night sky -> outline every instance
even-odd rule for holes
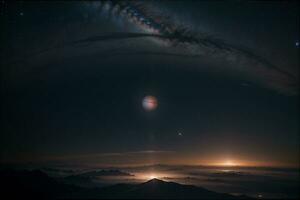
[[[219,165],[230,163],[235,165],[274,166],[299,166],[299,113],[298,109],[299,31],[299,2],[254,2],[232,1],[221,2],[167,1],[132,2],[127,5],[127,13],[118,13],[118,1],[100,6],[101,2],[16,2],[1,1],[1,23],[3,27],[1,35],[1,111],[0,157],[2,163],[20,163],[101,166],[112,166],[158,164]],[[157,107],[151,110],[143,108],[143,99],[150,95],[157,99]],[[135,23],[133,16],[145,19],[142,23]]]

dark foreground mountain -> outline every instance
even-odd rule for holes
[[[39,170],[35,170],[31,171],[25,170],[18,171],[14,170],[0,170],[0,194],[6,198],[0,198],[2,199],[55,199],[59,197],[63,197],[69,194],[73,194],[83,190],[79,187],[65,184],[55,180],[43,172]]]
[[[190,185],[183,185],[172,182],[167,182],[156,179],[151,180],[141,184],[118,184],[111,186],[100,188],[84,188],[72,185],[65,184],[56,180],[37,170],[33,171],[22,171],[6,170],[0,172],[1,192],[1,196],[5,196],[5,199],[85,199],[221,199],[249,199],[246,197],[240,196],[238,197],[227,194],[216,193],[202,188]]]
[[[240,196],[238,197],[227,194],[218,193],[207,190],[203,188],[190,185],[184,185],[173,182],[167,182],[157,179],[153,179],[144,183],[132,185],[128,184],[119,184],[107,187],[101,188],[100,198],[114,198],[118,199],[122,198],[131,199],[242,199],[247,199],[247,197]]]

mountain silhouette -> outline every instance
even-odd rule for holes
[[[168,182],[157,179],[152,179],[144,183],[138,184],[119,184],[102,188],[101,187],[101,192],[99,192],[101,198],[110,198],[141,199],[248,199],[248,197],[242,196],[234,196],[227,194],[217,193],[203,188],[190,185],[184,185],[173,182]]]
[[[83,190],[79,187],[71,185],[67,185],[55,180],[55,179],[50,177],[45,173],[39,170],[35,170],[31,171],[27,170],[15,170],[10,169],[6,170],[0,170],[0,190],[1,196],[7,197],[5,199],[55,199],[61,196],[67,196],[74,193]]]
[[[95,178],[108,177],[131,177],[135,176],[129,173],[118,170],[98,170],[96,171],[88,171],[83,173],[75,174],[64,177],[61,179],[64,183],[69,184],[73,184],[78,186],[87,187],[98,187],[103,186],[108,184],[96,182],[94,180]]]
[[[184,185],[173,182],[168,182],[157,179],[153,179],[140,184],[119,184],[98,188],[84,188],[77,186],[66,184],[48,176],[41,171],[37,170],[31,171],[25,170],[21,171],[9,170],[0,171],[1,195],[4,196],[8,196],[4,199],[82,199],[220,199],[218,200],[227,199],[251,199],[245,196],[232,196],[232,195],[214,192],[203,188],[190,185]]]
[[[91,171],[80,174],[78,175],[81,176],[88,177],[105,176],[135,176],[129,173],[118,170],[101,170],[99,171]]]

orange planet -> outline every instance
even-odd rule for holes
[[[144,97],[142,104],[144,109],[148,111],[151,111],[156,109],[158,105],[158,101],[157,101],[156,97],[152,96],[148,96]]]

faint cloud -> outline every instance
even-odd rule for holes
[[[87,154],[71,155],[61,156],[47,157],[47,160],[61,160],[78,159],[85,159],[103,157],[121,157],[138,155],[149,154],[166,154],[173,153],[176,151],[162,150],[140,150],[142,151],[137,151],[119,152],[113,152],[101,153]]]

